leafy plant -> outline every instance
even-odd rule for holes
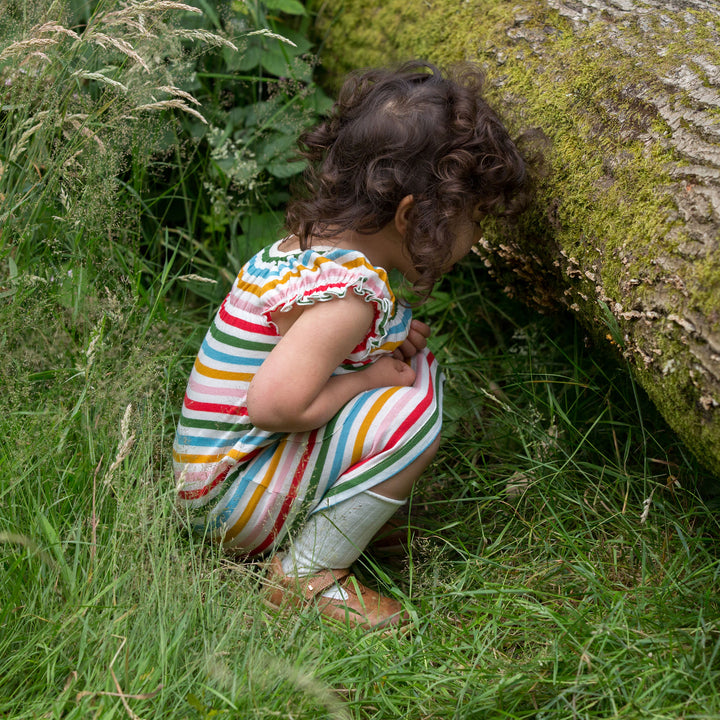
[[[133,0],[122,5],[103,0],[93,5],[77,2],[60,15],[57,4],[10,5],[2,12],[4,33],[0,47],[0,190],[1,258],[10,255],[21,270],[39,246],[44,248],[44,277],[56,277],[93,257],[87,272],[103,265],[109,238],[122,242],[127,275],[137,279],[139,293],[173,257],[171,278],[186,276],[195,293],[216,301],[244,258],[279,231],[289,180],[303,169],[294,156],[298,130],[316,120],[330,102],[311,80],[314,63],[305,34],[309,20],[303,5],[285,0],[190,5],[172,0]]]
[[[276,214],[294,166],[285,138],[291,121],[304,125],[326,102],[302,72],[309,62],[300,40],[309,18],[292,2],[265,5],[198,2],[203,15],[174,0],[54,3],[0,0],[0,497],[0,716],[5,720],[36,718],[294,718],[586,720],[720,717],[720,550],[717,499],[701,494],[703,475],[627,375],[586,343],[580,328],[565,318],[542,317],[508,300],[470,257],[417,313],[433,327],[432,346],[446,374],[444,445],[408,503],[410,525],[419,530],[399,565],[364,556],[383,590],[402,598],[415,622],[408,633],[362,633],[322,622],[315,612],[270,614],[259,592],[263,565],[236,561],[184,531],[175,511],[170,449],[182,393],[214,304],[201,301],[223,291],[235,263]],[[252,48],[261,48],[247,68],[229,67]],[[245,173],[234,164],[236,154],[256,161]],[[214,214],[215,193],[226,208]]]
[[[184,87],[206,108],[207,125],[191,117],[185,117],[170,144],[177,152],[173,161],[137,186],[153,211],[146,219],[146,239],[157,241],[161,227],[169,227],[178,239],[177,246],[199,272],[221,282],[221,290],[208,293],[208,285],[195,285],[196,291],[216,300],[222,295],[222,283],[233,277],[224,268],[236,269],[244,259],[276,236],[281,226],[289,181],[305,167],[296,157],[297,136],[302,129],[316,122],[332,102],[312,80],[315,61],[307,35],[310,19],[303,5],[295,0],[272,0],[266,3],[238,0],[211,8],[204,2],[205,14],[196,21],[193,33],[219,33],[232,39],[240,49],[221,47],[194,59]],[[159,247],[149,254],[160,256]]]

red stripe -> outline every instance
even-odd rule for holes
[[[194,500],[206,495],[215,487],[225,479],[230,469],[229,465],[208,484],[198,489],[187,491],[178,491],[178,497],[183,500]]]
[[[423,413],[429,406],[435,394],[435,388],[432,373],[430,369],[431,365],[434,360],[434,356],[428,352],[428,371],[429,375],[428,392],[422,402],[396,432],[391,438],[387,446],[387,449],[394,447],[398,443],[405,433]]]
[[[372,335],[374,335],[374,330],[381,312],[380,307],[378,303],[373,302],[374,315],[370,330],[365,337],[350,354],[361,352],[366,349],[369,340]],[[370,357],[362,363],[364,365],[372,362],[373,358]]]
[[[269,534],[263,542],[252,550],[248,555],[254,555],[262,553],[265,550],[274,542],[284,525],[292,505],[296,498],[296,490],[306,470],[311,455],[315,446],[318,431],[316,428],[311,434],[304,452],[300,460],[290,488],[281,508],[277,519]]]
[[[243,406],[209,403],[192,400],[186,395],[184,401],[184,407],[190,410],[206,412],[217,414],[231,415],[243,417],[248,417],[248,410]]]
[[[228,298],[223,302],[218,312],[220,319],[227,324],[253,334],[267,335],[275,337],[277,334],[274,328],[259,324],[250,322],[234,316],[228,312],[225,306]]]
[[[232,468],[238,465],[229,465],[208,484],[198,489],[187,491],[178,491],[179,498],[183,500],[194,500],[203,497],[219,484],[225,480],[227,475]],[[257,456],[265,447],[260,447],[243,456],[240,462],[247,463]]]
[[[396,431],[385,446],[380,452],[384,452],[393,448],[401,440],[408,430],[422,415],[431,403],[434,396],[435,389],[432,374],[429,369],[435,356],[428,352],[428,371],[430,374],[430,381],[428,384],[428,391],[421,402]],[[361,460],[346,471],[349,472],[358,468],[371,460],[375,456],[372,456]]]
[[[316,286],[308,290],[303,293],[304,296],[315,294],[318,292],[323,292],[331,288],[342,288],[347,289],[347,283],[343,282],[336,282],[334,283],[328,283],[324,285]]]

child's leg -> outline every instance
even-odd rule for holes
[[[441,376],[431,355],[423,351],[412,359],[417,378],[411,387],[383,388],[360,395],[345,407],[322,432],[322,454],[312,455],[309,465],[315,485],[316,509],[289,543],[286,556],[273,558],[268,579],[270,604],[279,605],[288,601],[299,606],[315,598],[317,608],[325,615],[349,619],[352,623],[370,627],[403,622],[402,604],[360,585],[347,569],[360,555],[370,541],[407,498],[414,484],[436,454],[441,420]]]
[[[270,604],[279,605],[289,598],[284,593],[289,590],[290,598],[310,600],[315,596],[319,612],[341,621],[370,628],[404,623],[408,618],[400,603],[365,587],[349,574],[347,569],[360,555],[373,536],[405,501],[414,483],[433,458],[439,443],[437,439],[408,466],[387,481],[322,511],[313,514],[291,544],[283,559],[274,558],[270,574]],[[402,500],[391,495],[405,495]],[[386,493],[373,492],[377,489]]]
[[[366,491],[331,508],[312,515],[297,536],[290,544],[282,562],[283,571],[287,574],[302,577],[327,569],[346,569],[355,561],[376,533],[404,502]]]
[[[438,436],[428,448],[412,463],[395,475],[384,482],[374,487],[373,492],[386,497],[401,500],[405,500],[410,494],[415,483],[434,458],[440,445],[440,437]]]
[[[283,559],[282,566],[285,573],[302,577],[326,569],[343,569],[349,567],[360,555],[370,541],[399,507],[403,505],[415,482],[435,456],[439,443],[439,438],[409,465],[391,478],[367,491],[311,516],[306,524],[291,544],[288,552]]]

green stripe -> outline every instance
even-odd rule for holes
[[[264,352],[269,352],[274,348],[275,344],[269,342],[267,343],[248,341],[236,336],[228,334],[220,330],[214,324],[210,326],[210,333],[214,339],[231,346],[237,348],[248,350]]]
[[[196,419],[183,416],[180,423],[180,427],[185,427],[197,429],[223,430],[229,432],[241,432],[250,428],[249,423],[234,423],[218,421]]]
[[[326,424],[322,439],[319,438],[315,441],[320,443],[320,450],[308,483],[308,488],[306,493],[306,497],[311,498],[315,495],[331,444],[332,438],[339,415],[339,412]]]
[[[338,494],[342,493],[363,483],[368,479],[375,475],[381,474],[397,461],[399,452],[395,452],[378,464],[373,466],[357,476],[351,481],[335,485],[330,488],[324,497],[328,498]],[[398,449],[398,451],[402,450],[404,454],[416,447],[421,441],[425,439],[435,423],[441,411],[439,404],[436,404],[436,410],[422,427],[413,437],[411,441],[402,444]],[[440,382],[441,372],[438,368],[435,378],[435,396],[438,397],[438,391],[440,387]]]
[[[380,475],[397,462],[398,456],[407,454],[425,439],[430,428],[435,423],[429,422],[423,426],[421,431],[416,434],[410,442],[402,444],[398,450],[402,450],[402,453],[396,452],[378,464],[373,465],[351,481],[336,484],[331,487],[324,497],[329,498],[344,492],[359,485],[374,476]]]

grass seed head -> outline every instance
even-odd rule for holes
[[[25,40],[17,41],[5,48],[0,54],[0,60],[4,60],[15,55],[25,54],[28,50],[35,51],[48,48],[58,44],[59,40],[55,38],[43,38],[33,37]]]

